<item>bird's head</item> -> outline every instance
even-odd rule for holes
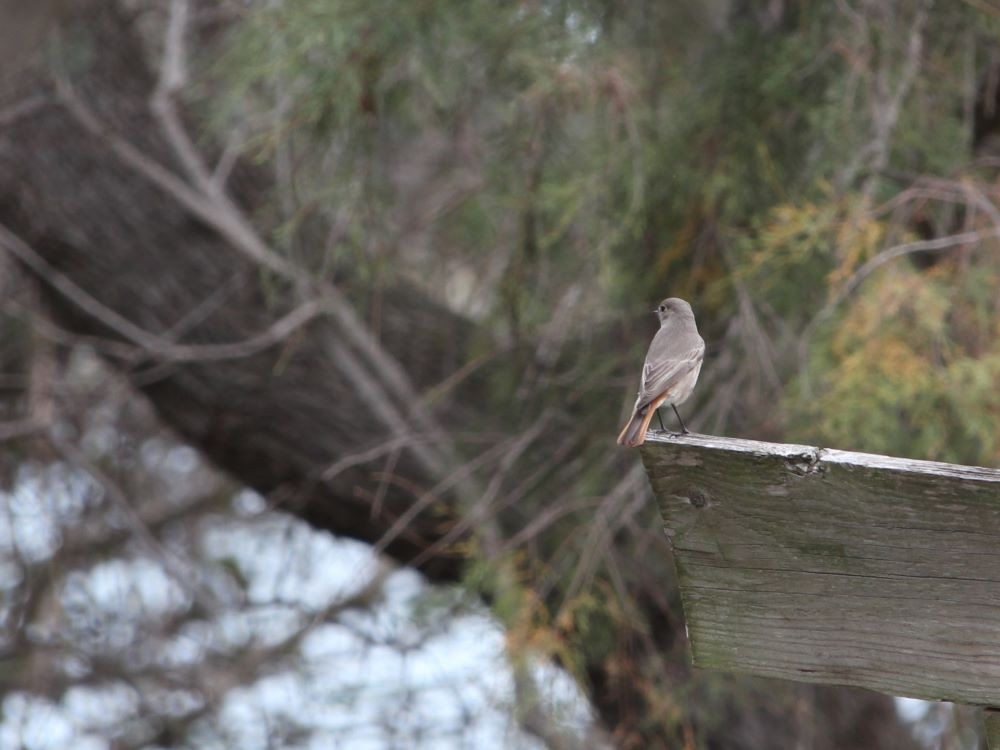
[[[678,298],[668,298],[661,301],[654,311],[658,317],[661,325],[671,318],[693,318],[693,313],[692,309],[688,303],[682,299]]]

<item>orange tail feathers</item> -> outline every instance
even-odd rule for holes
[[[644,415],[636,411],[623,428],[617,440],[617,444],[629,447],[636,447],[642,445],[645,440],[645,435],[653,415],[656,410],[656,406],[652,405],[646,411]]]
[[[662,394],[647,406],[644,413],[636,410],[624,427],[617,440],[618,444],[630,447],[636,447],[642,445],[645,441],[645,436],[652,418],[657,409],[662,405],[669,395],[669,391]]]

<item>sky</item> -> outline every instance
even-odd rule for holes
[[[207,617],[184,618],[182,626],[161,638],[153,634],[192,605],[192,594],[162,560],[131,544],[67,573],[58,588],[57,632],[38,632],[37,637],[69,646],[65,670],[84,672],[85,656],[107,649],[141,653],[153,670],[182,670],[219,655],[237,661],[253,649],[295,640],[262,676],[222,692],[210,719],[194,720],[189,742],[199,748],[333,747],[365,748],[417,747],[439,748],[542,747],[538,741],[522,733],[512,716],[513,678],[505,654],[503,632],[480,605],[468,601],[459,590],[428,586],[419,574],[376,559],[368,545],[318,532],[295,519],[270,510],[261,496],[245,490],[233,493],[229,511],[200,518],[197,530],[198,560],[184,559],[185,565],[237,572],[245,591],[233,592],[232,577],[200,573],[196,586],[211,592],[212,610]],[[113,680],[98,687],[73,687],[54,702],[16,691],[3,698],[0,748],[97,750],[111,747],[113,739],[142,740],[142,716],[150,707],[180,715],[199,709],[199,700],[182,690],[143,690],[141,695],[125,681]],[[0,515],[0,579],[7,607],[19,588],[23,564],[60,566],[50,563],[65,534],[102,499],[88,478],[63,464],[24,468],[14,488],[0,500],[8,512]],[[572,680],[559,669],[539,662],[533,669],[539,692],[567,727],[583,732],[590,723],[589,709]],[[139,452],[147,457],[160,451],[162,467],[177,481],[199,470],[199,457],[188,448],[157,443]],[[328,619],[323,612],[361,590],[377,575],[384,576],[379,599],[369,607],[350,609]],[[172,551],[167,533],[164,554],[183,557],[180,545]]]

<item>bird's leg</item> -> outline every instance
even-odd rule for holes
[[[689,434],[689,431],[684,424],[674,404],[671,404],[671,406],[674,411],[682,430],[682,434]]]
[[[667,431],[662,421],[662,417],[659,409],[656,409],[656,414],[660,424],[661,428],[662,431],[667,432]]]

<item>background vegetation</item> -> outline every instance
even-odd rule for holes
[[[945,3],[868,0],[668,1],[262,0],[254,3],[137,2],[56,12],[42,61],[9,68],[0,97],[0,219],[5,297],[2,327],[5,457],[4,731],[31,748],[30,710],[55,712],[96,746],[406,746],[471,743],[490,721],[502,726],[486,743],[632,747],[975,747],[975,727],[937,707],[914,734],[881,697],[691,672],[671,563],[637,458],[612,444],[631,402],[656,299],[675,295],[691,300],[709,348],[701,383],[683,413],[693,430],[988,466],[1000,466],[1000,139],[1000,8],[985,0]],[[421,651],[437,638],[455,653],[473,649],[449,628],[458,620],[492,633],[504,678],[479,701],[465,691],[475,671],[447,673],[444,695],[396,723],[388,706],[415,706],[440,687],[395,676],[363,680],[364,665],[314,667],[314,633],[341,638],[346,651]],[[120,691],[121,716],[86,722],[80,699],[98,689]],[[253,561],[259,544],[299,571],[280,582]],[[354,564],[342,588],[312,581],[316,567]],[[363,717],[332,728],[316,716],[361,705]],[[278,677],[295,683],[284,703],[260,698]],[[309,673],[353,672],[334,688]],[[302,716],[287,708],[305,694],[317,709]],[[388,703],[368,694],[378,684],[394,684]],[[247,735],[249,705],[267,726]]]

